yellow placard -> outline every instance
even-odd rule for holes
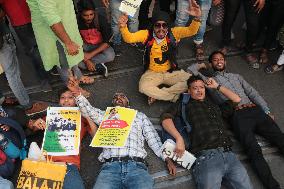
[[[137,111],[129,108],[119,107],[108,107],[99,128],[90,145],[90,146],[94,147],[115,148],[120,148],[125,146],[128,137],[131,129],[131,127],[136,116],[137,112]]]

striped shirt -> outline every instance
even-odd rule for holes
[[[244,79],[242,76],[238,74],[230,73],[224,71],[220,72],[221,71],[215,71],[214,74],[213,78],[220,84],[228,88],[238,95],[241,99],[241,101],[238,105],[253,103],[260,106],[263,110],[266,113],[270,111],[269,107],[265,101],[253,87],[246,81]],[[216,99],[218,103],[221,103],[228,99],[222,94],[218,91],[214,90],[209,90],[210,94],[212,95],[214,99]],[[198,70],[198,64],[194,64],[190,66],[189,66],[187,70],[195,75],[199,75],[204,78],[204,77]]]
[[[138,112],[134,121],[128,138],[125,147],[121,148],[103,148],[103,152],[99,155],[99,161],[103,162],[107,159],[115,157],[123,157],[127,156],[132,157],[137,157],[145,159],[147,153],[144,147],[144,141],[146,140],[149,146],[154,152],[155,154],[163,159],[161,153],[159,153],[162,146],[162,144],[158,134],[150,121],[146,115],[140,112]],[[89,117],[98,125],[102,122],[105,112],[97,108],[91,106],[88,100],[84,97],[80,95],[76,99],[77,106],[79,107],[82,114]]]

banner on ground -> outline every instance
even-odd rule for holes
[[[77,107],[50,107],[47,111],[46,126],[43,143],[42,147],[42,151],[46,151],[47,155],[58,156],[78,155],[79,153],[80,142],[81,120],[81,113]]]
[[[196,160],[195,156],[187,151],[185,151],[182,157],[178,158],[175,153],[174,151],[175,147],[176,146],[174,141],[170,139],[169,139],[165,141],[161,149],[161,152],[164,158],[170,157],[169,158],[173,159],[172,160],[176,162],[183,167],[189,170],[195,161]]]
[[[122,0],[119,8],[120,11],[127,14],[128,15],[132,17],[134,17],[134,16],[141,4],[142,0]]]
[[[90,145],[90,146],[94,147],[115,148],[120,148],[125,146],[126,144],[127,139],[129,135],[131,128],[132,125],[137,113],[137,111],[129,108],[119,107],[108,107],[103,118],[103,120],[100,125]]]

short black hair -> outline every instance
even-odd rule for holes
[[[188,89],[192,83],[196,81],[200,81],[199,80],[203,81],[203,79],[199,76],[192,75],[187,81],[187,83]]]
[[[58,90],[57,95],[58,95],[58,99],[60,99],[61,95],[66,92],[69,91],[70,91],[66,86]]]
[[[91,10],[95,10],[95,7],[93,3],[91,2],[93,1],[87,0],[80,0],[77,5],[78,9],[78,12],[81,13],[84,11]]]
[[[217,51],[213,51],[210,55],[208,59],[209,63],[212,63],[213,56],[217,54],[221,54],[225,60],[225,55],[222,51],[216,50]]]

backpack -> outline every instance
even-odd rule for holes
[[[177,42],[170,28],[169,30],[166,37],[168,49],[167,53],[165,56],[170,62],[171,63],[171,67],[170,71],[172,71],[178,69],[178,65],[176,60],[177,48]],[[143,43],[145,47],[143,58],[144,71],[147,71],[149,66],[150,60],[150,55],[151,49],[155,40],[155,39],[153,36],[153,30],[148,30],[148,36],[145,42]]]
[[[187,93],[183,93],[180,97],[180,105],[181,114],[180,116],[176,116],[173,120],[174,124],[176,128],[184,139],[186,149],[190,149],[191,147],[190,141],[189,138],[189,133],[191,132],[192,128],[188,121],[186,117],[186,107],[189,101],[190,97],[191,96]],[[175,139],[164,130],[162,132],[162,136],[163,142],[167,140],[167,139],[171,139],[175,141]]]
[[[7,138],[9,142],[9,143],[6,148],[2,150],[6,153],[7,157],[6,162],[1,165],[0,166],[0,176],[7,177],[12,175],[15,167],[14,162],[11,160],[14,158],[18,158],[18,156],[21,160],[25,159],[27,155],[26,139],[24,131],[21,125],[17,122],[10,118],[6,117],[0,117],[0,124],[4,124],[10,126],[10,130],[8,131],[2,131],[1,127],[0,129],[0,134],[4,135],[6,140]],[[14,155],[17,156],[17,157],[7,158],[9,153]]]

